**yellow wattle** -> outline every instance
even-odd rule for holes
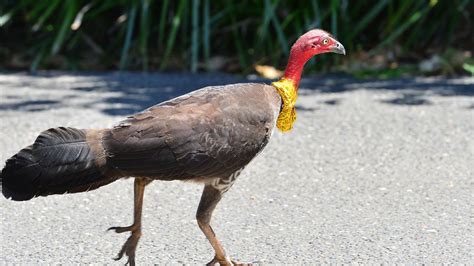
[[[291,130],[296,119],[296,110],[295,108],[297,96],[297,89],[293,81],[289,79],[282,78],[278,81],[272,83],[272,85],[277,91],[280,95],[282,100],[282,107],[277,120],[277,128],[283,132],[287,132]]]

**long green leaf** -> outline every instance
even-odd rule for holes
[[[158,34],[158,47],[163,47],[163,42],[166,24],[166,14],[168,10],[169,0],[163,0],[161,8],[160,17],[160,19],[158,25],[159,29]]]
[[[164,56],[160,66],[160,70],[163,70],[167,65],[168,60],[173,48],[176,37],[176,35],[180,26],[181,21],[181,17],[187,2],[186,0],[180,0],[177,12],[173,18],[171,31],[169,35],[167,44]]]
[[[244,47],[242,39],[239,35],[238,28],[236,27],[232,27],[232,33],[236,49],[237,49],[237,54],[239,61],[240,67],[245,70],[248,69],[249,65],[246,57],[246,53]],[[236,25],[237,20],[236,16],[236,12],[231,11],[230,14],[231,24]],[[235,6],[232,1],[229,4],[231,10],[236,10]]]
[[[388,3],[388,0],[379,0],[377,4],[370,9],[370,11],[365,14],[364,15],[362,19],[351,29],[350,34],[346,39],[351,40],[363,30],[367,27],[370,22],[373,22],[375,17],[385,8]]]
[[[400,26],[376,47],[369,54],[373,54],[380,50],[381,48],[390,43],[391,43],[410,27],[412,25],[420,19],[424,13],[426,13],[429,9],[429,7],[421,11],[419,11],[415,13],[405,22]]]
[[[204,5],[203,26],[203,49],[205,65],[206,69],[210,68],[209,67],[210,49],[210,33],[211,29],[210,18],[210,5],[209,0],[204,0]]]
[[[332,0],[331,3],[331,33],[336,36],[338,36],[338,16],[337,9],[339,5],[339,0]]]
[[[4,14],[1,14],[0,17],[0,27],[4,26],[11,18],[13,16],[13,12],[11,11]]]
[[[261,49],[263,43],[267,38],[268,33],[269,25],[272,19],[272,14],[274,13],[274,9],[277,5],[272,5],[270,1],[269,0],[265,0],[264,2],[265,6],[264,4],[263,22],[259,30],[258,29],[259,33],[258,35],[259,37],[256,44],[256,49]]]
[[[51,50],[51,54],[53,55],[57,54],[61,47],[64,41],[66,35],[69,30],[70,32],[70,26],[75,16],[77,10],[76,1],[72,0],[68,0],[70,1],[64,2],[66,6],[66,13],[63,20],[60,28],[53,43],[52,49]]]
[[[149,23],[149,12],[150,0],[141,0],[141,8],[140,23],[139,46],[140,52],[142,59],[142,70],[144,71],[148,71],[148,50],[149,28],[150,30]]]
[[[191,72],[197,72],[198,62],[199,40],[199,0],[193,0],[192,11],[192,27],[191,58]]]
[[[122,49],[119,67],[121,70],[125,69],[127,64],[128,58],[128,53],[130,46],[134,29],[135,21],[137,10],[137,8],[136,3],[133,3],[130,9],[129,9],[127,21],[127,27],[125,39]]]
[[[39,30],[47,19],[49,18],[60,2],[59,0],[56,0],[51,3],[51,4],[47,9],[37,21],[34,25],[33,24],[32,30],[35,31]]]
[[[281,25],[274,11],[276,8],[277,2],[275,2],[275,8],[271,9],[273,10],[273,13],[271,15],[271,20],[277,34],[277,38],[280,44],[282,50],[285,55],[288,55],[289,53],[289,45],[284,33]]]

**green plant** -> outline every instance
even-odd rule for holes
[[[361,51],[375,54],[396,45],[401,49],[399,56],[404,59],[414,53],[424,54],[429,49],[436,48],[440,49],[461,45],[460,49],[472,47],[472,4],[470,0],[436,1],[383,0],[359,1],[333,0],[329,1],[251,0],[236,1],[184,0],[171,1],[167,0],[43,0],[4,0],[0,5],[0,53],[1,65],[7,64],[10,55],[20,54],[32,69],[54,67],[74,69],[83,62],[94,61],[106,68],[153,70],[175,69],[195,71],[208,68],[210,58],[218,55],[237,60],[240,71],[249,72],[256,62],[283,67],[291,43],[306,30],[317,27],[323,28],[333,33],[347,48],[349,59]],[[342,58],[321,56],[318,60],[324,61],[324,64],[310,64],[310,68],[328,69]],[[52,58],[58,59],[62,64],[51,64]]]
[[[466,63],[464,63],[463,66],[464,70],[465,70],[471,74],[471,76],[473,76],[474,78],[474,65]]]

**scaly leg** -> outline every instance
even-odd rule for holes
[[[206,265],[213,265],[217,263],[221,265],[243,265],[242,263],[236,262],[232,260],[226,255],[224,250],[220,242],[217,238],[213,230],[210,225],[210,221],[212,216],[213,211],[218,203],[222,197],[222,192],[210,185],[206,185],[202,194],[196,216],[197,221],[200,228],[207,238],[215,251],[215,257]]]
[[[151,180],[139,178],[135,178],[134,187],[134,221],[132,225],[124,227],[112,227],[107,230],[113,230],[117,233],[121,233],[129,231],[131,232],[131,235],[123,245],[115,260],[120,260],[125,253],[128,257],[128,261],[126,262],[132,266],[135,265],[135,251],[139,240],[141,236],[141,225],[142,209],[144,192],[145,186],[149,184]]]

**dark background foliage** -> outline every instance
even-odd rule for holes
[[[256,64],[272,65],[280,69],[284,67],[290,46],[299,35],[312,28],[322,28],[332,33],[345,45],[349,56],[343,57],[322,55],[318,64],[311,62],[309,68],[315,70],[340,70],[359,73],[372,70],[375,64],[388,71],[404,71],[403,66],[408,65],[408,71],[415,70],[411,65],[438,54],[447,73],[456,73],[459,66],[471,67],[474,33],[472,18],[473,0],[432,0],[428,1],[394,0],[351,1],[347,0],[316,1],[256,0],[226,1],[194,0],[41,0],[1,0],[0,5],[0,69],[8,70],[27,69],[101,70],[146,70],[225,71],[229,72],[250,73]]]

